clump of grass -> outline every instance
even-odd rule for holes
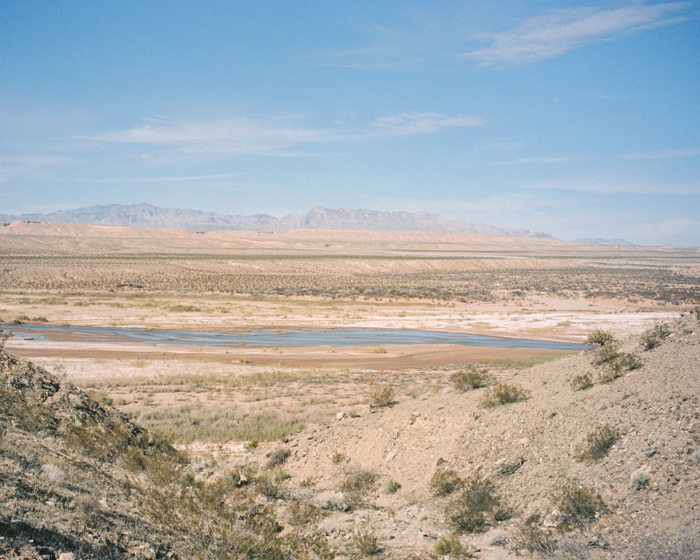
[[[560,530],[567,531],[573,528],[583,526],[596,519],[596,517],[606,510],[606,505],[599,494],[592,488],[581,485],[574,481],[569,481],[564,485],[554,500],[560,513],[558,526]]]
[[[612,333],[605,331],[601,329],[596,329],[589,333],[587,337],[586,344],[591,345],[597,345],[602,347],[614,341],[614,337]]]
[[[439,497],[443,497],[449,495],[462,488],[464,484],[463,479],[453,470],[438,470],[432,477],[430,483],[430,490],[432,494]]]
[[[590,373],[586,373],[575,376],[571,383],[571,388],[576,391],[585,390],[591,388],[594,384]]]
[[[375,407],[387,407],[394,403],[395,392],[392,385],[380,385],[376,383],[370,383],[369,398],[370,404]]]
[[[489,374],[487,369],[478,369],[474,367],[470,367],[465,370],[455,372],[450,376],[450,380],[457,390],[464,392],[487,386],[491,382],[492,378]]]
[[[482,476],[480,472],[477,472],[465,481],[464,487],[459,495],[447,505],[445,511],[447,519],[459,530],[469,532],[477,532],[482,531],[486,523],[485,515],[490,514],[502,503],[491,480]]]
[[[641,339],[643,348],[648,351],[660,346],[663,341],[670,335],[670,328],[665,324],[659,324],[643,334]]]
[[[530,393],[517,384],[500,383],[492,387],[487,388],[481,400],[481,405],[487,408],[491,408],[496,406],[518,402],[529,398]]]
[[[588,460],[598,460],[606,456],[614,444],[620,437],[620,431],[607,424],[595,429],[587,434],[587,442],[585,446],[581,447],[577,450],[577,457],[579,461]]]
[[[434,549],[435,554],[442,556],[449,556],[453,558],[471,558],[472,556],[469,552],[469,545],[464,545],[460,542],[459,535],[455,533],[453,534],[442,538],[435,544]]]
[[[394,494],[400,489],[402,485],[399,482],[392,478],[390,478],[387,482],[385,486],[386,492],[389,494]]]

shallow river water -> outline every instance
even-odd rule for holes
[[[61,326],[37,324],[0,325],[0,329],[11,332],[14,337],[43,341],[78,341],[82,343],[117,343],[206,347],[270,347],[359,346],[427,344],[451,344],[482,347],[512,347],[576,351],[585,350],[587,346],[579,344],[430,331],[410,330],[348,328],[328,329],[264,329],[230,332],[91,327],[77,326]]]

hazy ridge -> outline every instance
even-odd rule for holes
[[[294,229],[382,231],[412,231],[446,233],[471,233],[520,237],[553,238],[544,232],[531,232],[526,229],[500,228],[481,223],[477,224],[459,220],[446,220],[436,213],[420,212],[414,213],[399,211],[379,211],[364,209],[330,209],[316,207],[304,214],[290,214],[278,219],[270,215],[236,216],[185,209],[166,209],[143,203],[135,205],[124,205],[90,206],[47,214],[33,213],[16,215],[0,214],[0,222],[9,223],[19,220],[26,221],[91,224],[100,225],[187,229],[203,231],[259,231],[282,232]]]

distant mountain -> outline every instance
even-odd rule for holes
[[[615,239],[609,240],[598,238],[594,239],[586,238],[582,238],[572,241],[574,242],[583,243],[587,243],[602,246],[633,246],[635,245],[623,239]]]
[[[521,229],[498,228],[490,225],[469,223],[461,220],[445,220],[439,214],[423,212],[413,213],[399,211],[383,212],[365,209],[328,209],[316,207],[304,214],[290,214],[280,219],[264,214],[249,216],[236,216],[185,209],[163,209],[144,203],[134,205],[91,206],[46,214],[37,213],[16,215],[0,214],[0,222],[9,223],[19,220],[26,221],[164,228],[187,229],[201,231],[263,231],[280,232],[295,229],[358,230],[387,231],[411,231],[453,233],[471,233],[520,237],[553,238],[548,234]]]

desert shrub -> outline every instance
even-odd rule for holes
[[[337,452],[333,452],[331,456],[332,463],[335,464],[339,464],[345,461],[346,460],[346,456],[342,453]]]
[[[266,464],[266,469],[272,469],[284,463],[291,454],[290,449],[282,447],[278,448],[271,453]]]
[[[604,364],[604,369],[598,374],[598,381],[602,383],[609,383],[622,376],[625,372],[640,368],[642,366],[642,362],[638,355],[633,353],[618,353],[616,357]]]
[[[10,332],[6,332],[1,329],[0,330],[0,352],[4,351],[5,344],[7,340],[10,336]]]
[[[449,556],[453,558],[467,557],[471,557],[468,551],[469,549],[469,545],[463,545],[460,541],[459,536],[457,533],[442,538],[434,545],[434,552],[440,556]]]
[[[591,345],[605,346],[606,345],[614,340],[614,336],[609,332],[600,329],[596,329],[588,334],[586,344]]]
[[[385,407],[393,404],[395,393],[393,386],[389,385],[381,385],[374,383],[370,383],[369,400],[370,404],[375,407]]]
[[[255,478],[254,486],[255,490],[261,495],[271,499],[279,499],[284,497],[284,492],[277,482],[268,476],[260,476]]]
[[[637,470],[632,474],[631,479],[631,484],[634,490],[641,490],[645,488],[649,485],[650,481],[650,477],[648,473],[642,470]]]
[[[591,363],[595,366],[600,366],[611,362],[615,360],[619,357],[619,345],[614,341],[612,341],[591,351]]]
[[[558,526],[562,531],[567,531],[575,527],[582,526],[594,520],[598,515],[606,510],[606,506],[600,495],[594,489],[581,485],[574,481],[569,481],[564,485],[555,499],[555,503],[560,513]]]
[[[539,525],[541,516],[538,514],[531,514],[525,521],[523,525],[519,527],[514,539],[517,548],[524,549],[532,553],[544,555],[548,555],[553,552],[556,546],[556,541],[550,531],[542,529]]]
[[[463,392],[487,386],[490,382],[492,378],[488,373],[488,369],[477,369],[473,367],[470,367],[465,370],[455,372],[450,376],[450,380],[456,389]]]
[[[492,387],[487,388],[481,400],[481,405],[485,407],[490,408],[500,405],[518,402],[529,398],[529,392],[520,386],[515,384],[500,383]]]
[[[641,340],[643,348],[648,351],[657,347],[670,335],[669,327],[665,324],[659,324],[643,334]]]
[[[318,507],[307,504],[299,500],[294,500],[289,504],[288,511],[289,522],[294,526],[302,526],[309,525],[318,521],[324,514]]]
[[[440,470],[435,472],[430,481],[430,490],[432,494],[439,497],[443,497],[449,495],[463,487],[464,483],[461,477],[453,470]]]
[[[577,458],[580,460],[598,460],[606,456],[611,448],[620,437],[620,431],[607,424],[595,429],[587,434],[587,442],[585,446],[581,447],[577,450]]]
[[[586,373],[578,375],[571,381],[571,385],[572,389],[577,391],[584,390],[591,388],[594,384],[590,373]]]
[[[486,522],[485,515],[490,514],[500,505],[501,500],[496,492],[494,484],[488,478],[484,478],[479,471],[465,481],[464,487],[459,495],[447,505],[445,511],[447,519],[459,530],[470,532],[477,532],[482,530]]]
[[[378,475],[373,471],[367,469],[357,468],[348,469],[348,471],[340,484],[340,489],[343,493],[350,507],[356,507],[362,504],[365,496],[375,488]]]
[[[370,556],[379,553],[380,549],[378,544],[378,540],[376,536],[373,532],[356,532],[353,538],[353,546],[361,556]]]
[[[279,468],[281,469],[276,470],[275,473],[274,477],[276,482],[282,482],[291,478],[291,474],[283,469]]]
[[[385,488],[387,493],[392,494],[396,493],[401,487],[401,484],[397,481],[392,478],[387,481]]]

